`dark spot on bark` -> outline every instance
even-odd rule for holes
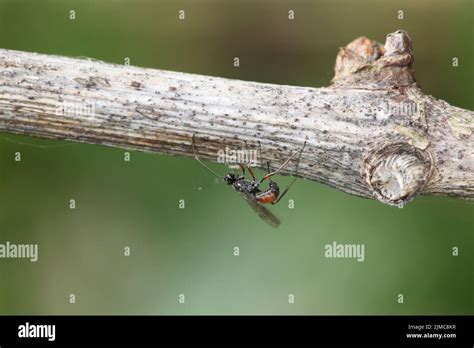
[[[95,88],[97,86],[95,82],[91,81],[88,79],[79,78],[75,78],[74,81],[75,81],[80,85],[83,87],[88,88]]]
[[[131,84],[132,87],[138,90],[143,88],[144,86],[144,85],[137,81],[132,81]]]
[[[171,91],[175,91],[178,89],[176,87],[172,86],[170,86],[169,89]]]

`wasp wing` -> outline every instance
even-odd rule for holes
[[[271,226],[277,228],[280,224],[280,220],[272,213],[265,207],[257,201],[256,201],[255,197],[250,194],[246,192],[241,192],[245,200],[261,219]]]

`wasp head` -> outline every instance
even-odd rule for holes
[[[224,177],[224,181],[229,185],[231,185],[236,181],[236,177],[234,173],[230,173],[228,174]]]

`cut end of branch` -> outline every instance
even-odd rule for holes
[[[416,197],[421,191],[431,177],[433,169],[433,163],[431,155],[428,151],[424,151],[406,144],[393,144],[384,147],[369,154],[365,159],[363,173],[367,182],[372,189],[375,196],[384,203],[395,206],[402,207]]]

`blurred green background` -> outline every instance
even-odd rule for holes
[[[284,221],[277,231],[263,223],[229,187],[219,184],[192,159],[133,152],[129,163],[122,159],[125,150],[0,134],[0,243],[39,243],[39,261],[0,259],[0,314],[474,314],[474,204],[448,197],[420,197],[403,209],[385,206],[375,201],[358,198],[310,181],[298,180],[287,197],[295,201],[295,209],[289,209],[285,202],[271,209]],[[338,48],[362,35],[383,42],[386,34],[402,28],[408,31],[414,42],[416,76],[424,91],[461,108],[474,109],[474,87],[473,1],[284,1],[216,0],[128,1],[0,0],[0,48],[73,56],[84,56],[121,64],[129,57],[132,65],[272,83],[320,87],[329,85]],[[324,258],[324,245],[332,243],[365,243],[365,261]],[[240,57],[241,68],[232,67],[232,58]],[[178,21],[178,10],[186,10],[186,20]],[[461,66],[452,68],[451,59],[458,56]],[[22,162],[14,162],[14,152],[22,152]],[[224,174],[228,168],[214,164],[213,168]],[[69,209],[69,199],[76,199],[76,210]],[[287,19],[289,9],[295,10],[295,20]],[[123,256],[125,246],[131,247],[131,257]],[[76,294],[76,304],[68,303],[70,293]],[[187,297],[184,305],[177,301],[181,292]],[[69,10],[76,10],[76,20],[69,20]],[[287,303],[289,293],[296,295],[294,304]],[[397,10],[404,10],[404,20],[397,19]],[[452,247],[459,247],[459,257],[452,256]],[[397,303],[397,294],[404,294],[404,304]],[[186,209],[178,208],[180,198],[186,201]],[[233,247],[240,247],[240,256],[233,256]],[[290,179],[286,177],[277,179],[284,186]]]

